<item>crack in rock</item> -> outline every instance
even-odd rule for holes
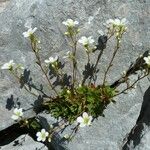
[[[131,145],[133,145],[132,149],[133,147],[135,148],[139,145],[141,141],[143,136],[142,135],[144,129],[145,131],[145,126],[150,126],[150,86],[145,93],[143,99],[143,101],[141,109],[140,114],[136,122],[136,124],[131,130],[126,139],[124,139],[125,142],[122,148],[122,150],[131,150]]]

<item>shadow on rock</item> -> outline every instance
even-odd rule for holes
[[[5,108],[9,110],[11,110],[11,109],[16,107],[20,107],[21,103],[20,101],[19,103],[19,98],[14,98],[14,95],[11,95],[10,98],[7,99]]]
[[[145,93],[143,99],[142,107],[141,108],[140,114],[136,122],[136,124],[131,130],[131,131],[126,139],[124,139],[125,143],[122,148],[122,150],[130,150],[130,144],[133,143],[133,147],[135,147],[140,144],[140,143],[142,136],[142,132],[144,128],[144,124],[148,126],[150,126],[150,86]]]

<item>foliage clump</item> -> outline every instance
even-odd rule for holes
[[[112,83],[107,83],[107,77],[112,66],[117,53],[121,46],[121,40],[127,29],[126,25],[127,23],[125,18],[120,20],[118,19],[109,19],[105,24],[107,31],[106,33],[101,33],[98,39],[98,43],[95,42],[92,36],[87,37],[85,36],[78,38],[80,31],[78,27],[79,22],[69,19],[63,23],[67,28],[65,34],[67,37],[69,45],[71,49],[69,50],[64,58],[69,60],[71,64],[70,70],[72,70],[72,73],[68,75],[63,69],[66,66],[61,61],[58,56],[50,57],[43,62],[40,55],[41,48],[39,47],[40,42],[34,33],[38,28],[31,29],[23,33],[24,37],[29,39],[31,43],[32,52],[35,54],[36,62],[44,76],[50,91],[54,91],[54,95],[46,94],[43,87],[38,88],[28,80],[25,76],[28,71],[21,66],[20,64],[16,65],[13,60],[11,60],[3,65],[0,69],[6,69],[10,71],[19,82],[22,88],[23,87],[31,94],[38,98],[42,99],[41,107],[42,111],[46,110],[55,118],[64,120],[64,124],[61,125],[64,126],[70,124],[77,123],[76,127],[73,130],[73,134],[77,131],[79,127],[89,126],[94,118],[96,118],[100,116],[104,116],[103,112],[106,108],[111,102],[115,102],[114,97],[127,92],[129,89],[133,89],[136,83],[145,77],[149,75],[150,69],[150,59],[149,52],[146,52],[142,55],[136,59],[135,63],[132,63],[128,69],[124,71],[120,78]],[[55,132],[59,132],[59,126],[50,126],[49,130],[47,131],[41,127],[40,123],[37,116],[31,119],[23,117],[23,108],[15,108],[13,113],[12,119],[20,122],[20,127],[25,126],[30,129],[36,131],[37,141],[45,142],[47,139],[49,143]],[[96,80],[100,69],[98,64],[99,64],[102,56],[105,51],[108,41],[112,38],[114,38],[116,42],[111,58],[105,71],[100,83]],[[81,43],[83,50],[84,48],[87,58],[87,62],[85,65],[85,70],[82,70],[83,74],[82,78],[78,73],[78,63],[76,55],[78,49],[77,45]],[[96,60],[94,63],[91,60],[91,54],[96,53],[94,52],[98,52]],[[136,80],[131,82],[129,77],[133,74],[139,74]],[[127,86],[121,90],[119,88],[120,84],[124,84]],[[57,81],[52,83],[52,77],[55,77]],[[58,84],[61,88],[59,90],[57,87]],[[71,139],[72,137],[72,133],[68,138]],[[35,94],[32,89],[36,90]],[[67,84],[65,80],[69,81]],[[80,82],[78,79],[80,78]]]
[[[107,106],[110,102],[114,102],[113,97],[114,96],[116,92],[114,88],[110,88],[109,86],[102,87],[98,86],[96,87],[93,85],[89,85],[91,86],[80,86],[75,89],[73,93],[72,91],[67,89],[63,89],[59,97],[54,98],[53,100],[45,104],[47,105],[50,112],[55,118],[59,118],[60,117],[65,119],[72,123],[76,120],[77,116],[80,116],[83,112],[87,112],[95,118],[101,115],[103,115],[103,111]]]

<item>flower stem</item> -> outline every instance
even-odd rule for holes
[[[72,83],[72,89],[74,93],[74,88],[76,80],[76,71],[77,67],[76,56],[77,46],[76,48],[77,44],[76,37],[75,35],[75,39],[74,41],[73,36],[70,36],[71,40],[73,44],[73,74],[72,78],[73,76]]]
[[[112,65],[112,63],[115,57],[118,50],[120,46],[120,41],[121,40],[117,39],[117,45],[115,50],[114,51],[113,55],[109,64],[104,74],[103,85],[104,87],[106,80],[107,74]]]
[[[35,55],[37,60],[37,64],[39,65],[41,70],[45,76],[49,84],[50,88],[54,91],[57,96],[59,96],[59,95],[55,88],[53,87],[51,82],[47,74],[42,65],[40,57],[38,53],[37,51],[36,53],[36,44],[33,44],[31,40],[31,43],[32,49]]]
[[[118,93],[112,97],[115,97],[126,92],[128,90],[132,88],[133,88],[134,85],[139,81],[149,75],[149,70],[148,73],[147,73],[144,75],[140,77],[138,77],[138,79],[133,82],[130,86],[126,86],[128,87],[126,88],[119,93]]]

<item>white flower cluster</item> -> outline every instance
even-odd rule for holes
[[[21,65],[20,64],[18,65],[15,64],[13,60],[10,60],[9,62],[2,65],[1,68],[1,69],[6,70],[14,70],[12,69],[16,66],[16,68],[24,69],[25,68]],[[29,31],[23,32],[23,36],[25,37],[29,37],[37,30],[36,26],[34,29],[30,28],[30,29],[27,30]]]
[[[67,19],[67,20],[62,22],[62,24],[63,24],[68,27],[72,27],[70,28],[74,27],[80,23],[78,21],[74,21],[71,19]]]
[[[83,36],[77,41],[80,43],[84,46],[87,53],[89,53],[93,51],[94,48],[95,50],[95,43],[94,45],[95,42],[93,38],[92,37],[92,36],[87,37]]]
[[[93,38],[91,37],[93,36],[87,37],[83,36],[77,41],[82,44],[84,45],[82,46],[90,45],[94,43],[95,42]]]
[[[108,31],[108,34],[112,34],[110,35],[114,34],[119,40],[121,38],[123,33],[126,32],[127,29],[126,24],[127,26],[127,22],[126,18],[122,18],[124,19],[119,20],[121,19],[113,19],[115,20],[111,19],[107,20],[105,24],[103,24],[107,27]]]
[[[87,36],[83,36],[77,41],[80,43],[85,47],[86,51],[87,52],[91,52],[95,47],[94,42],[95,42],[93,38],[91,37],[93,36],[85,37]],[[71,19],[67,19],[67,21],[61,22],[68,27],[68,30],[69,31],[65,32],[66,35],[70,35],[68,34],[72,35],[73,31],[72,33],[72,30],[69,30],[71,28],[72,29],[77,25],[80,23],[78,21],[74,21]],[[73,53],[69,52],[68,51],[66,59],[67,58],[71,58],[72,60],[72,54]],[[77,31],[78,34],[79,30],[79,28]]]
[[[107,20],[106,23],[106,27],[108,28],[112,28],[114,26],[126,26],[127,22],[126,18],[122,18],[124,19],[119,20],[121,19],[113,19],[115,20],[111,19]]]
[[[45,129],[40,130],[42,131],[36,133],[37,139],[37,141],[41,141],[44,142],[48,136],[48,141],[51,142],[51,138],[48,132],[47,133]],[[11,118],[16,121],[20,119],[22,119],[23,113],[23,109],[21,108],[15,108],[13,112],[13,116],[12,114]]]

